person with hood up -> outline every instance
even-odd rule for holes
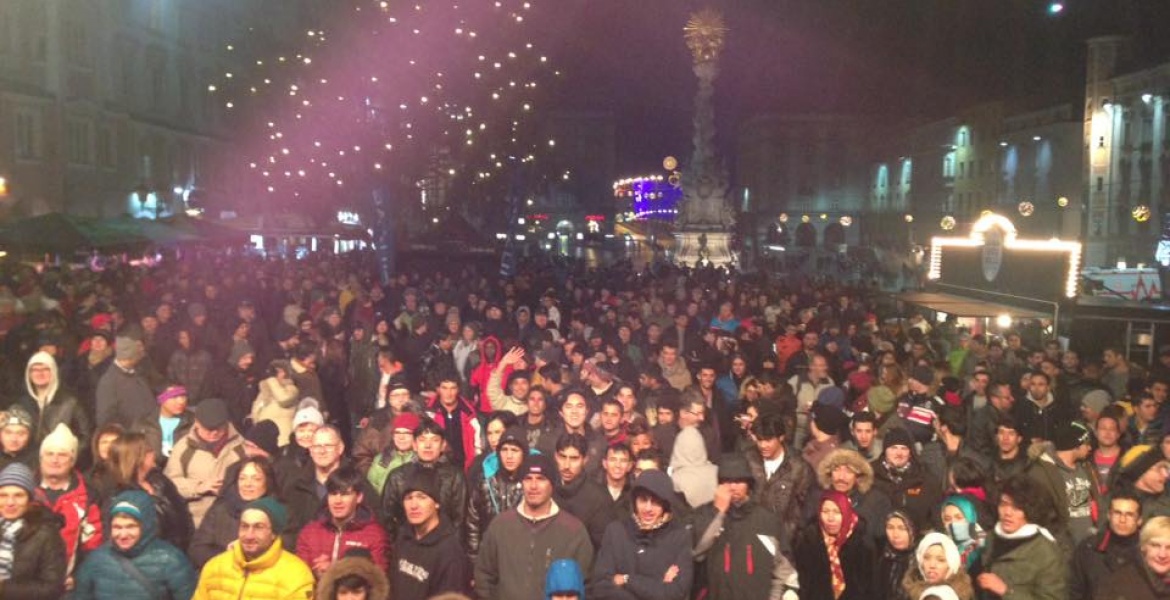
[[[158,538],[158,528],[153,499],[145,492],[133,490],[120,493],[113,500],[106,517],[109,540],[87,557],[78,571],[72,598],[76,600],[155,600],[161,598],[170,598],[174,600],[189,600],[194,593],[197,579],[196,573],[185,555],[171,544]]]
[[[491,403],[487,392],[489,381],[493,372],[503,359],[504,354],[501,343],[497,337],[488,335],[478,342],[479,356],[478,365],[472,370],[469,376],[469,382],[476,399],[476,405],[482,413],[487,414],[492,412]],[[506,368],[502,374],[500,381],[507,381],[511,373],[511,368]]]
[[[674,516],[672,502],[675,496],[670,479],[662,470],[648,470],[635,479],[632,490],[633,504],[632,515],[613,522],[607,528],[593,571],[595,583],[592,597],[601,600],[682,600],[689,596],[693,575],[690,532]]]
[[[801,596],[808,598],[844,600],[862,600],[868,598],[874,578],[873,551],[868,536],[864,535],[865,525],[853,509],[849,498],[837,491],[830,491],[822,496],[816,521],[806,526],[796,543],[795,560]]]
[[[224,404],[230,420],[236,431],[243,430],[245,422],[258,395],[258,386],[253,369],[255,353],[247,339],[236,339],[232,345],[226,361],[221,362],[217,370],[213,371],[212,378],[205,387],[203,396],[207,399],[219,398]],[[306,395],[303,388],[298,385],[302,398]],[[320,394],[312,397],[320,399]]]
[[[979,522],[978,510],[973,499],[965,495],[950,495],[943,503],[940,515],[944,532],[957,547],[965,570],[973,577],[981,572],[981,556],[986,544],[986,534]]]
[[[1001,488],[997,509],[998,521],[982,557],[983,571],[976,579],[976,586],[991,598],[1026,598],[1032,600],[1066,600],[1067,563],[1051,533],[1036,524],[1035,520],[1042,512],[1043,492],[1034,480],[1025,475],[1017,475],[1005,481]]]
[[[355,548],[347,551],[344,557],[334,563],[323,575],[317,585],[314,600],[390,600],[390,584],[383,570],[371,560],[369,550]],[[401,592],[396,588],[394,598],[403,598]]]
[[[902,584],[913,558],[915,546],[916,531],[912,520],[906,514],[899,511],[893,511],[884,518],[884,537],[881,549],[877,556],[875,575],[874,600],[908,600],[908,595]]]
[[[553,562],[546,573],[545,584],[544,600],[585,600],[585,584],[583,575],[577,561],[570,559],[560,559]]]
[[[221,491],[225,475],[231,466],[245,457],[243,440],[229,420],[229,413],[224,401],[210,397],[198,406],[195,413],[195,423],[190,432],[176,443],[172,453],[172,459],[168,460],[164,472],[187,501],[187,505],[196,528]]]
[[[888,497],[872,489],[874,478],[872,466],[856,451],[839,448],[830,453],[821,461],[816,470],[817,481],[820,489],[811,489],[805,505],[804,515],[806,522],[815,520],[821,497],[830,491],[840,492],[849,498],[855,511],[866,524],[866,533],[875,547],[879,546],[886,534],[886,517],[892,510]]]
[[[93,428],[91,419],[78,399],[61,385],[57,362],[52,355],[42,351],[34,354],[28,361],[25,374],[25,385],[27,393],[15,403],[26,410],[32,419],[31,446],[38,447],[48,434],[56,429],[58,424],[65,424],[79,439],[79,446],[86,447]]]
[[[1025,473],[1034,479],[1043,491],[1046,509],[1034,522],[1046,529],[1056,537],[1065,555],[1070,557],[1076,544],[1095,533],[1098,497],[1100,488],[1095,467],[1087,460],[1092,450],[1092,434],[1085,426],[1075,422],[1054,423],[1051,442],[1034,443],[1028,450],[1030,461]]]
[[[97,494],[91,491],[81,473],[75,469],[78,452],[78,441],[65,424],[60,423],[52,433],[45,437],[40,448],[40,484],[34,492],[35,500],[49,508],[62,519],[60,534],[65,544],[67,563],[67,576],[71,577],[82,555],[96,549],[103,541],[102,519]]]
[[[395,543],[395,555],[390,574],[396,600],[424,600],[446,592],[471,594],[472,564],[463,547],[456,529],[445,515],[439,503],[441,495],[437,476],[431,471],[418,471],[407,482],[402,502],[407,526],[403,527]]]
[[[698,535],[692,554],[696,561],[705,564],[707,583],[707,598],[714,600],[760,600],[772,598],[795,599],[797,592],[797,573],[786,556],[790,551],[790,541],[784,534],[781,520],[768,508],[755,499],[753,487],[756,481],[747,462],[742,455],[728,454],[721,458],[718,467],[718,487],[713,501],[697,509],[693,516],[693,534]],[[807,598],[821,598],[811,595]]]
[[[13,463],[0,470],[0,598],[26,600],[58,600],[63,596],[66,577],[66,552],[59,532],[60,522],[57,515],[33,499],[35,485],[32,471],[23,463]]]
[[[714,499],[718,481],[718,467],[709,460],[705,442],[697,427],[688,427],[680,430],[674,444],[670,461],[670,474],[675,490],[681,493],[689,506],[694,509],[708,503]]]
[[[505,431],[497,442],[495,451],[487,455],[482,464],[480,473],[472,473],[469,483],[466,529],[466,545],[473,561],[477,553],[480,541],[494,517],[518,505],[523,497],[523,483],[519,476],[521,466],[528,453],[525,433],[518,427],[513,426]]]
[[[908,570],[903,581],[903,586],[911,600],[927,597],[931,594],[940,594],[940,588],[948,588],[961,600],[973,600],[974,594],[970,576],[964,571],[959,551],[951,539],[942,533],[932,532],[926,534],[918,545],[915,554],[915,569]]]

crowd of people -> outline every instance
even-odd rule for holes
[[[439,596],[494,600],[605,599],[820,600],[1123,599],[1170,598],[1170,347],[1151,365],[1132,365],[1118,348],[1093,357],[1037,336],[966,329],[951,319],[938,324],[918,314],[880,315],[872,290],[816,280],[778,281],[711,270],[637,270],[622,262],[601,268],[545,259],[521,262],[516,277],[500,278],[486,265],[408,261],[400,275],[381,285],[369,255],[280,260],[213,254],[102,270],[16,265],[0,273],[0,599],[424,599]]]

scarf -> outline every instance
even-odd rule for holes
[[[17,535],[23,527],[24,519],[18,519],[14,521],[0,520],[0,581],[8,581],[12,576],[12,572],[14,557],[15,544]]]
[[[882,462],[882,466],[887,472],[892,482],[897,485],[901,484],[902,480],[909,470],[912,464],[911,460],[901,467],[896,467],[888,463],[883,457]]]
[[[848,540],[858,522],[858,518],[848,497],[841,493],[834,490],[826,493],[822,497],[821,506],[826,502],[833,502],[841,512],[841,525],[840,529],[835,537],[831,537],[825,530],[823,520],[820,524],[829,559],[831,575],[831,585],[835,599],[841,598],[846,588],[845,574],[840,559],[840,549]]]

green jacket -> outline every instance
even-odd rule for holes
[[[1002,600],[1063,600],[1067,599],[1066,586],[1067,567],[1061,552],[1051,534],[1035,525],[1029,524],[1024,528],[1034,528],[1035,532],[1021,544],[1001,554],[996,548],[997,544],[1002,545],[1009,542],[997,533],[989,537],[988,546],[982,556],[984,571],[998,575],[1008,585],[1008,592],[1002,596]]]

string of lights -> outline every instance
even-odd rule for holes
[[[441,158],[443,174],[449,178],[466,177],[470,186],[496,177],[511,162],[530,162],[557,145],[555,140],[539,140],[531,123],[543,86],[561,75],[531,37],[529,23],[535,8],[531,0],[431,0],[425,3],[360,0],[344,0],[318,7],[314,25],[285,52],[244,61],[252,67],[246,72],[224,72],[206,90],[241,128],[243,165],[258,189],[282,200],[334,197],[372,180],[417,180]],[[241,52],[247,44],[227,45],[226,52]]]

